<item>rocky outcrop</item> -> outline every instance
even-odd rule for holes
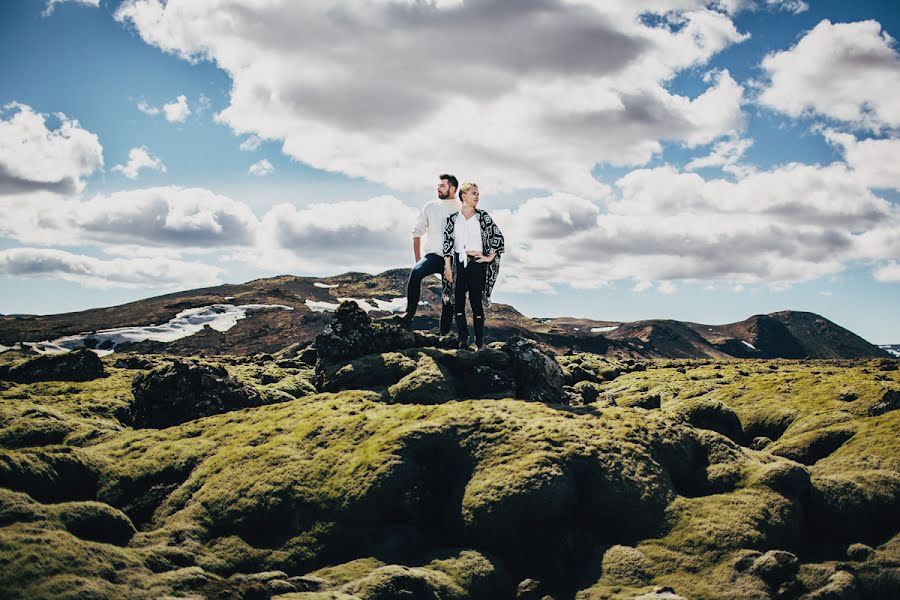
[[[179,424],[198,418],[271,403],[255,389],[232,378],[223,367],[203,365],[188,361],[176,360],[171,363],[136,376],[132,385],[134,399],[127,410],[119,416],[133,427],[163,428]]]
[[[491,398],[510,397],[547,403],[567,403],[562,369],[549,349],[532,340],[518,339],[508,343],[495,343],[476,352],[465,350],[446,350],[454,345],[449,338],[408,331],[395,325],[372,321],[354,302],[344,302],[337,310],[334,320],[316,340],[319,361],[316,367],[316,386],[323,391],[338,391],[352,389],[385,389],[385,399],[392,402],[433,404],[459,398]]]
[[[94,351],[83,348],[71,352],[42,355],[10,368],[0,370],[0,378],[21,383],[31,383],[41,381],[87,381],[107,376],[101,359]]]

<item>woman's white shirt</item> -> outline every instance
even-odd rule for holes
[[[479,220],[474,213],[468,220],[460,210],[455,217],[454,236],[454,250],[458,255],[464,267],[467,263],[467,252],[472,251],[483,253],[483,249],[480,224]]]

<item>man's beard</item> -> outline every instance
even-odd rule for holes
[[[437,194],[439,199],[445,200],[449,198],[449,193],[446,193],[438,191],[438,193]]]

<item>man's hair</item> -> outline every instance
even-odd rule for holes
[[[439,176],[439,180],[447,180],[450,187],[457,188],[458,190],[458,180],[454,175],[450,174],[443,174]]]

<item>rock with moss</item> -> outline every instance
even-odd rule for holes
[[[609,585],[630,586],[640,586],[648,584],[651,579],[651,565],[646,556],[637,548],[615,544],[604,553],[602,561],[602,580]]]
[[[129,518],[122,512],[106,504],[98,502],[77,502],[60,504],[54,507],[57,517],[63,524],[67,531],[82,539],[113,544],[122,546],[127,544],[136,532],[135,528]]]
[[[452,378],[447,368],[440,365],[431,356],[423,355],[416,364],[415,369],[387,389],[391,402],[403,403],[435,404],[445,402],[456,397]]]
[[[96,493],[100,469],[89,453],[75,448],[63,446],[49,446],[42,448],[29,448],[20,450],[0,451],[0,486],[26,493],[36,499],[47,502],[56,502],[68,500],[84,500],[93,498]]]
[[[57,354],[45,354],[0,371],[0,378],[21,383],[30,383],[42,381],[72,381],[79,382],[88,381],[106,376],[107,374],[100,358],[95,352],[85,348]]]
[[[241,383],[229,376],[225,368],[203,365],[189,361],[176,360],[171,363],[135,377],[132,387],[134,399],[123,419],[135,427],[164,428],[202,417],[269,403],[255,388]]]
[[[722,402],[705,398],[701,399],[693,399],[682,402],[673,410],[673,414],[682,419],[694,427],[714,431],[727,437],[736,443],[740,444],[744,442],[744,434],[740,420],[734,411]]]
[[[886,389],[881,395],[879,399],[868,410],[868,416],[878,416],[888,412],[900,409],[900,389]]]

